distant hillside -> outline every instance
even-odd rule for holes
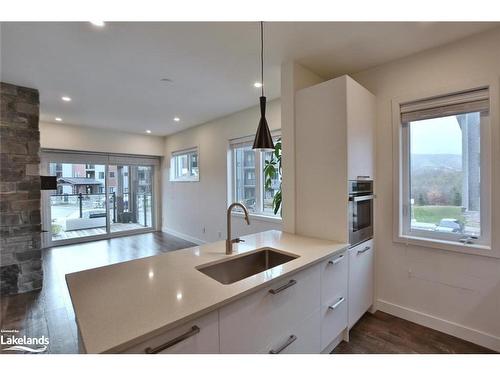
[[[421,154],[412,156],[412,161],[411,196],[415,201],[416,205],[422,206],[429,205],[448,205],[459,206],[462,201],[462,183],[463,179],[462,164],[462,159],[461,155],[451,154]]]
[[[412,164],[412,170],[415,172],[424,169],[440,169],[444,168],[449,170],[460,171],[462,170],[462,156],[454,154],[416,154],[412,156],[411,162]]]

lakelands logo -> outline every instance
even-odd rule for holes
[[[46,351],[48,347],[49,343],[49,338],[43,335],[40,337],[30,337],[25,335],[18,337],[14,335],[20,332],[17,330],[1,330],[0,341],[2,347],[2,351],[20,351],[34,353],[41,353]]]

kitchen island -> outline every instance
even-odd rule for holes
[[[335,321],[335,334],[347,328],[347,308],[343,302],[347,296],[347,258],[344,254],[349,244],[303,237],[274,230],[241,237],[245,241],[234,245],[234,254],[225,255],[225,242],[221,241],[163,254],[69,274],[66,278],[72,301],[79,333],[80,351],[85,353],[158,352],[156,348],[168,343],[166,352],[269,352],[268,347],[281,347],[298,338],[292,334],[286,336],[282,346],[281,337],[288,328],[281,325],[290,320],[295,324],[302,322],[294,320],[305,318],[301,327],[314,331],[304,352],[321,352],[326,346],[320,342],[322,305],[329,311],[343,311],[339,322]],[[240,257],[263,248],[269,248],[293,256],[292,260],[236,282],[224,284],[199,271],[200,266],[217,263],[236,257]],[[234,342],[238,329],[230,324],[244,322],[246,318],[247,328],[252,330],[252,319],[268,321],[259,323],[259,327],[272,327],[253,339],[243,332],[245,344],[240,346]],[[337,336],[325,338],[329,342],[336,340]],[[256,308],[248,309],[251,303],[256,303]],[[331,278],[325,271],[332,269]],[[285,307],[289,316],[283,316]],[[187,345],[191,339],[193,347]],[[278,330],[274,334],[272,326]]]

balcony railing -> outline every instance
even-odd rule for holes
[[[106,193],[87,194],[81,193],[79,194],[61,194],[51,195],[50,199],[52,211],[52,221],[56,223],[66,230],[86,229],[85,228],[105,226],[107,214],[112,223],[137,223],[145,227],[152,226],[152,197],[151,193],[125,193],[119,196],[115,193],[109,193],[109,204],[106,205]],[[67,225],[69,220],[72,225]]]

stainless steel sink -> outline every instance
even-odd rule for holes
[[[264,248],[245,255],[233,257],[227,260],[213,264],[203,265],[196,267],[199,271],[223,284],[230,284],[288,262],[299,257],[298,255],[290,254],[275,250],[271,248]]]

